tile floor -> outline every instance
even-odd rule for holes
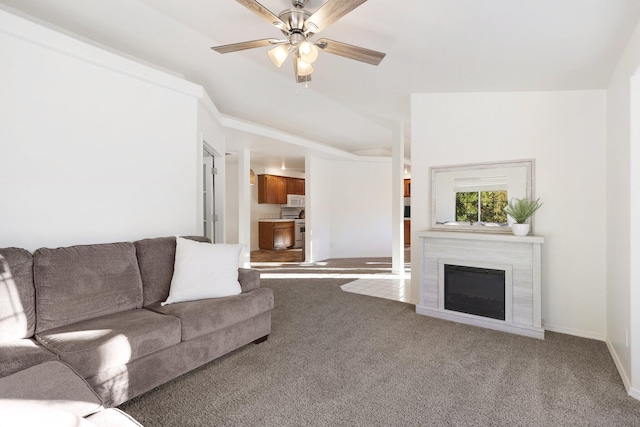
[[[369,296],[389,299],[414,304],[418,302],[411,299],[410,290],[410,272],[411,268],[409,263],[405,263],[405,274],[401,276],[391,273],[392,260],[388,258],[361,258],[328,260],[311,263],[285,262],[284,258],[277,262],[269,257],[268,253],[266,258],[261,258],[260,250],[251,254],[251,267],[259,269],[263,278],[268,279],[275,279],[286,278],[290,279],[331,278],[351,278],[355,280],[340,286],[343,291]],[[407,246],[405,250],[405,260],[410,260],[410,250]],[[284,256],[284,252],[277,254]]]
[[[403,277],[399,277],[394,275],[387,275],[383,278],[361,278],[341,286],[343,291],[361,294],[376,297],[389,299],[414,304],[416,304],[416,301],[412,301],[409,294],[410,286],[410,275],[408,274]]]

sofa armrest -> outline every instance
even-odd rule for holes
[[[251,291],[260,287],[260,272],[255,269],[251,269],[239,268],[239,274],[238,279],[242,289],[242,293],[246,293]]]

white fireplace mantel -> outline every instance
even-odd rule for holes
[[[417,313],[438,318],[544,339],[541,314],[541,247],[545,239],[540,236],[517,236],[506,234],[473,233],[438,231],[418,231],[420,257],[419,272],[419,302],[415,309]],[[505,271],[505,321],[444,309],[444,264],[501,270]]]

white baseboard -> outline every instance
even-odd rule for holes
[[[631,388],[631,383],[629,378],[612,343],[608,339],[604,342],[606,342],[607,347],[616,367],[621,378],[626,391],[631,396],[635,398],[640,400],[640,393],[636,389],[636,394],[634,397],[633,390],[635,390]]]
[[[591,332],[562,327],[558,327],[544,323],[544,329],[548,331],[556,332],[585,338],[592,339],[600,341],[606,341],[606,335],[604,334]]]
[[[587,333],[565,328],[555,328],[552,326],[545,325],[545,330],[568,334],[601,341],[604,341],[612,358],[620,376],[626,391],[627,391],[628,395],[640,401],[640,390],[631,387],[631,383],[629,378],[612,343],[605,337],[599,334]]]

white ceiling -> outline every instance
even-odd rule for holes
[[[321,52],[309,88],[295,83],[290,59],[278,70],[268,59],[264,48],[222,55],[210,50],[211,46],[281,36],[280,32],[234,0],[0,0],[7,6],[100,45],[181,75],[203,86],[222,113],[316,141],[351,152],[389,152],[392,141],[392,129],[400,123],[409,128],[411,93],[459,91],[528,91],[602,89],[606,87],[612,71],[640,17],[640,0],[407,0],[370,0],[323,31],[320,36],[384,52],[388,54],[378,67]],[[273,158],[298,157],[305,152],[256,135],[228,132],[228,149],[251,148],[258,159],[271,152]],[[276,14],[290,7],[290,0],[261,0],[262,4]],[[307,9],[313,11],[323,4],[325,0],[310,0]]]

